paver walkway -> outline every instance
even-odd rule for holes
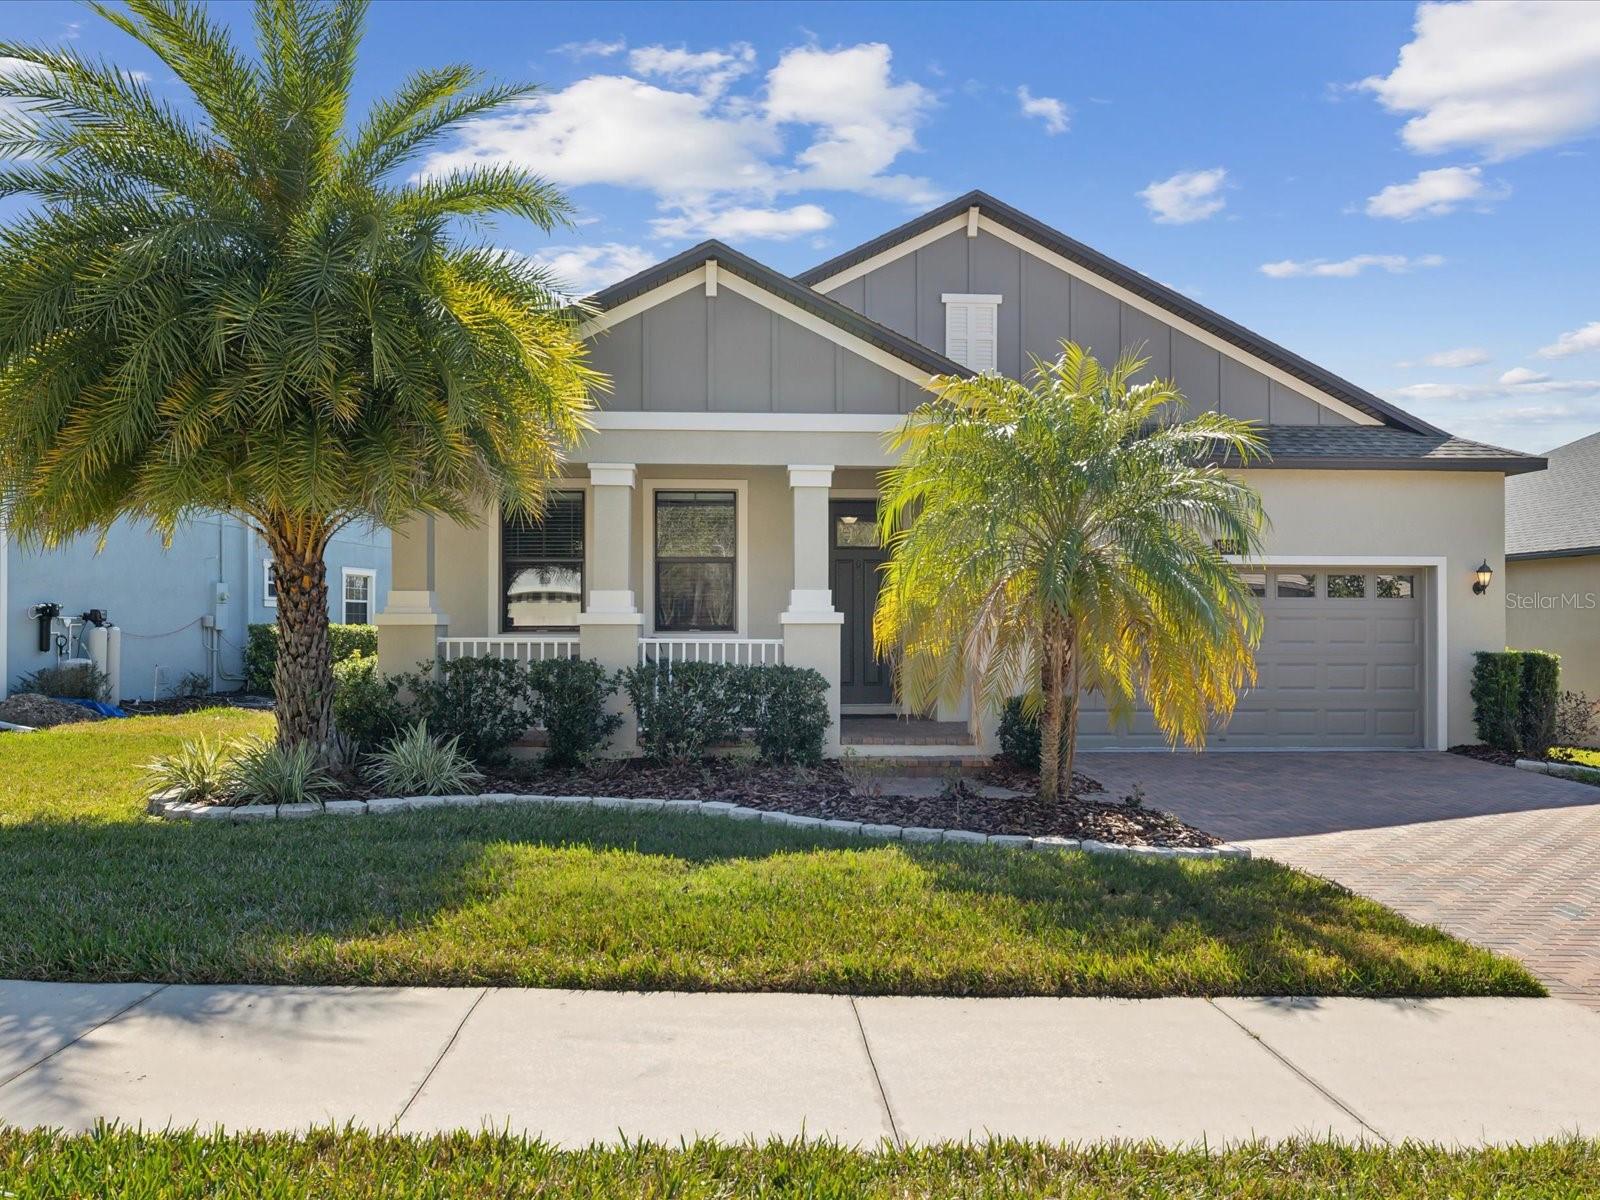
[[[1251,846],[1254,852],[1337,881],[1410,917],[1520,959],[1556,994],[1600,1010],[1600,789],[1575,782],[1478,763],[1456,755],[1395,753],[1147,754],[1090,754],[1085,769],[1118,796],[1140,785],[1154,803],[1213,833]]]
[[[1003,1135],[1048,1139],[1156,1138],[1173,1144],[1309,1135],[1470,1143],[1537,1140],[1570,1132],[1600,1134],[1600,1016],[1559,1000],[979,1000],[767,994],[612,993],[502,989],[379,989],[92,985],[0,982],[0,1122],[85,1129],[101,1118],[158,1127],[294,1130],[329,1122],[403,1131],[508,1128],[572,1146],[627,1137],[827,1137],[858,1145]]]

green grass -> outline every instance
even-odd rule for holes
[[[736,1196],[905,1198],[927,1196],[1132,1199],[1136,1197],[1379,1198],[1386,1200],[1582,1197],[1600,1193],[1600,1148],[1594,1141],[1564,1140],[1523,1147],[1451,1150],[1420,1145],[1360,1146],[1315,1141],[1249,1145],[1213,1152],[1121,1143],[1073,1149],[1012,1141],[864,1152],[821,1143],[639,1145],[566,1151],[519,1138],[480,1133],[414,1138],[319,1130],[303,1136],[145,1133],[116,1129],[78,1136],[0,1130],[0,1195],[91,1196],[112,1200],[182,1197],[245,1198],[424,1196],[469,1200],[526,1197],[628,1197],[709,1200]]]
[[[266,726],[261,715],[214,711],[181,718],[143,718],[0,736],[0,978],[285,983],[456,984],[998,995],[1051,994],[1139,996],[1237,994],[1400,995],[1543,994],[1521,966],[1422,926],[1325,882],[1269,862],[1161,861],[864,842],[780,827],[658,814],[506,807],[233,826],[161,822],[141,816],[140,765],[187,734],[233,735]]]

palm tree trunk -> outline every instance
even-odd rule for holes
[[[277,581],[277,627],[279,636],[274,679],[278,742],[287,748],[309,743],[321,759],[330,751],[333,686],[329,637],[328,598],[325,561],[326,531],[288,528],[265,531]]]
[[[1058,784],[1059,794],[1063,799],[1070,798],[1079,712],[1080,679],[1078,634],[1076,625],[1069,621],[1065,650],[1067,663],[1065,671],[1065,703],[1067,707],[1062,736],[1063,747],[1060,755],[1061,767],[1061,776]]]
[[[1060,785],[1060,763],[1066,710],[1065,646],[1059,618],[1046,616],[1043,627],[1043,660],[1041,666],[1041,689],[1043,693],[1043,706],[1040,724],[1041,753],[1040,768],[1041,798],[1052,803],[1064,798]]]

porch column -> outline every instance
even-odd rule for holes
[[[581,656],[594,659],[609,670],[614,671],[637,665],[642,618],[632,586],[632,563],[633,495],[637,468],[631,463],[594,463],[589,466],[593,530],[587,565],[587,594],[578,621]],[[610,701],[609,708],[623,717],[623,723],[611,741],[608,752],[621,757],[633,753],[637,743],[636,716],[621,692]]]
[[[441,611],[435,591],[435,518],[416,514],[391,530],[391,561],[392,581],[384,610],[377,615],[378,637],[378,670],[385,675],[415,670],[418,664],[435,661],[437,639],[448,635],[450,617]]]
[[[788,608],[780,617],[784,633],[784,657],[786,665],[816,669],[830,685],[827,700],[831,721],[825,738],[824,753],[831,757],[840,753],[841,630],[845,617],[834,608],[829,579],[830,542],[829,497],[833,471],[832,465],[791,465],[788,470],[793,506],[793,541],[794,573]]]

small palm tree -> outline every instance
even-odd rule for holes
[[[366,4],[261,0],[255,7],[255,55],[241,51],[202,6],[181,0],[130,0],[125,10],[96,10],[155,54],[191,95],[193,105],[172,106],[132,73],[61,50],[0,43],[10,67],[0,78],[0,194],[32,197],[34,208],[0,233],[0,514],[20,537],[48,545],[130,515],[169,535],[182,519],[214,509],[248,520],[269,547],[278,584],[277,728],[284,746],[328,744],[331,694],[324,552],[335,532],[352,521],[392,525],[417,513],[468,519],[492,496],[514,511],[532,511],[583,420],[592,383],[573,318],[541,272],[517,255],[460,240],[459,231],[508,214],[549,230],[569,212],[563,196],[533,176],[512,168],[465,169],[419,181],[414,160],[463,121],[530,94],[527,87],[487,87],[464,65],[420,72],[347,129],[347,112]]]
[[[1254,652],[1261,630],[1260,607],[1219,549],[1248,554],[1258,551],[1264,518],[1259,496],[1215,463],[1220,456],[1247,462],[1262,446],[1250,424],[1210,411],[1180,421],[1183,398],[1171,382],[1132,383],[1145,363],[1126,356],[1108,371],[1076,345],[1066,343],[1054,363],[1035,360],[1028,385],[994,375],[937,378],[929,386],[937,395],[910,415],[891,439],[901,461],[886,474],[880,520],[890,555],[874,621],[878,650],[900,658],[899,687],[914,707],[971,694],[975,712],[1020,693],[1041,724],[1041,794],[1051,800],[1069,795],[1080,695],[1098,691],[1115,721],[1126,723],[1141,695],[1170,740],[1202,745],[1209,724],[1231,713],[1239,689],[1254,681]]]

